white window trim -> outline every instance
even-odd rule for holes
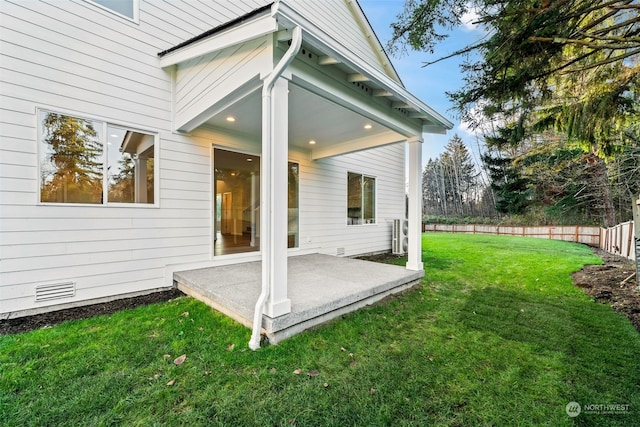
[[[125,19],[136,24],[139,24],[139,10],[140,0],[132,0],[133,4],[133,18],[122,14],[116,11],[96,2],[92,0],[84,0],[89,3],[95,6],[99,7],[101,9],[117,16]]]
[[[346,226],[349,227],[374,226],[378,226],[378,213],[377,209],[378,205],[378,176],[374,175],[367,174],[362,172],[351,170],[347,170],[347,184],[347,204],[348,202],[348,177],[349,173],[361,175],[362,178],[366,177],[375,179],[374,200],[374,222],[372,223],[350,224],[348,222],[348,214],[347,217],[347,222]],[[348,205],[347,207],[347,213],[348,211]],[[362,196],[361,199],[362,202]]]
[[[85,114],[53,107],[43,106],[36,108],[36,112],[35,116],[37,131],[37,159],[36,178],[38,183],[37,198],[37,204],[44,206],[85,207],[106,208],[132,208],[155,209],[160,207],[159,191],[160,183],[159,176],[160,166],[159,151],[160,153],[159,144],[160,140],[158,132],[144,129],[137,126],[121,122],[116,122],[103,118],[90,116]],[[82,119],[102,123],[103,163],[103,197],[106,201],[98,204],[88,203],[75,203],[43,202],[41,199],[41,184],[40,180],[41,174],[42,135],[42,125],[40,118],[42,112],[48,112]],[[108,176],[107,172],[108,164],[107,127],[111,125],[129,130],[152,135],[154,139],[154,203],[123,203],[115,202],[109,203],[107,195],[108,191]]]

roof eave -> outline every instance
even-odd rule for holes
[[[439,113],[406,90],[402,84],[364,61],[344,48],[341,44],[322,31],[297,12],[284,3],[278,2],[276,11],[280,24],[287,27],[300,26],[303,30],[303,39],[305,43],[313,47],[319,51],[354,70],[354,73],[360,74],[381,89],[388,91],[398,103],[405,104],[404,108],[412,112],[413,118],[422,120],[425,133],[444,133],[448,130],[453,128],[453,123]]]
[[[241,43],[274,33],[283,28],[292,28],[299,25],[303,30],[303,38],[304,42],[350,68],[356,73],[363,76],[374,85],[390,94],[394,101],[409,112],[410,117],[421,121],[424,133],[446,133],[454,124],[406,90],[399,79],[390,76],[364,61],[285,3],[277,1],[199,35],[171,48],[159,53],[161,67],[165,68]]]
[[[278,24],[273,12],[273,3],[255,10],[234,20],[214,28],[164,51],[157,53],[160,60],[160,67],[165,68],[213,52],[263,36],[274,33],[278,30]]]

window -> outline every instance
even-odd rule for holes
[[[40,110],[40,202],[47,203],[111,204],[155,204],[155,165],[156,135],[94,120]]]
[[[375,215],[375,178],[357,173],[348,172],[347,207],[347,224],[353,225],[362,224],[375,224],[376,220]]]
[[[98,4],[104,8],[123,16],[128,18],[132,20],[137,20],[138,0],[90,0],[94,3]]]

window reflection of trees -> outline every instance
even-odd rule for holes
[[[41,168],[41,201],[46,202],[75,203],[89,203],[94,204],[102,202],[103,154],[103,147],[100,127],[94,122],[79,118],[53,113],[46,113],[43,120],[43,132],[42,139],[45,145],[43,164]]]
[[[154,173],[155,139],[153,135],[142,133],[96,121],[43,111],[40,117],[42,125],[40,167],[41,181],[40,185],[41,201],[47,203],[78,203],[93,204],[114,203],[154,203]],[[106,157],[107,164],[105,169],[104,161]],[[106,171],[106,190],[104,184]]]

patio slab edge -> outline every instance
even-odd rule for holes
[[[271,319],[265,316],[263,320],[263,328],[270,344],[277,344],[283,340],[291,337],[313,327],[321,325],[341,316],[358,310],[362,308],[373,304],[385,298],[390,295],[400,293],[416,286],[420,283],[420,278],[411,282],[398,286],[394,287],[383,292],[371,295],[366,298],[357,300],[347,305],[340,306],[331,311],[318,312],[316,316],[300,320],[300,316],[294,316],[299,319],[298,323],[284,322],[278,325],[280,329],[274,330],[269,321],[281,319]],[[286,324],[290,326],[282,326]]]

